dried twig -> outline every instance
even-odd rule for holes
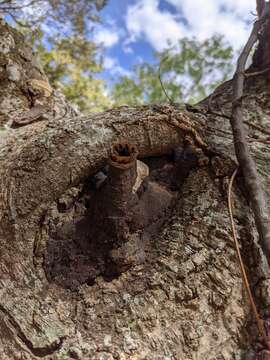
[[[173,104],[173,101],[168,94],[163,83],[161,73],[161,68],[163,64],[168,58],[168,56],[167,56],[162,59],[161,59],[158,70],[158,76],[161,87],[165,95],[169,101],[170,104]]]
[[[243,88],[245,76],[245,68],[248,57],[254,45],[258,39],[258,35],[262,28],[262,27],[269,18],[270,11],[268,6],[265,6],[262,16],[255,22],[249,38],[242,52],[239,57],[236,70],[233,81],[233,97],[231,123],[233,133],[235,150],[238,161],[243,173],[246,185],[250,196],[251,204],[254,214],[256,226],[259,234],[261,246],[270,266],[270,217],[266,197],[264,192],[256,169],[256,165],[250,153],[243,123],[243,111],[242,106],[243,92]]]
[[[264,74],[270,71],[270,67],[268,67],[266,68],[258,71],[252,72],[245,72],[245,77],[248,78],[250,77],[257,76]]]
[[[253,312],[257,323],[258,329],[262,337],[267,348],[270,350],[270,345],[266,333],[263,320],[261,319],[259,314],[252,294],[247,276],[241,254],[237,238],[237,234],[233,216],[232,192],[232,188],[234,180],[238,170],[238,168],[236,168],[233,173],[230,180],[228,190],[228,205],[231,225],[233,237],[235,245],[237,255],[241,271],[243,282],[247,292],[251,308]]]
[[[257,130],[265,134],[270,136],[270,130],[268,130],[268,129],[257,124],[253,123],[250,121],[244,121],[244,123],[245,123],[251,127],[252,127]]]

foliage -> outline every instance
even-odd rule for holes
[[[101,61],[97,57],[97,46],[92,42],[86,40],[79,35],[55,40],[50,39],[50,43],[54,45],[48,51],[40,41],[36,47],[42,65],[54,88],[60,89],[71,103],[77,105],[80,110],[85,112],[92,111],[90,112],[100,111],[108,107],[110,103],[105,91],[105,85],[103,80],[95,79],[95,74],[102,71]]]
[[[9,15],[32,44],[38,55],[51,84],[62,91],[68,99],[82,111],[99,111],[109,106],[109,101],[106,95],[104,82],[95,78],[96,74],[102,71],[101,60],[99,55],[100,49],[89,37],[95,23],[99,21],[98,12],[106,5],[106,0],[71,0],[67,1],[61,0],[0,0],[0,8],[5,14]]]
[[[11,16],[32,41],[52,85],[62,91],[70,101],[78,106],[81,111],[99,111],[110,106],[110,101],[106,93],[104,81],[95,78],[96,74],[102,71],[102,65],[100,49],[89,36],[95,23],[99,21],[98,11],[103,8],[107,1],[101,0],[0,0],[0,10]],[[155,53],[155,63],[143,63],[134,67],[134,76],[130,77],[124,76],[119,79],[112,88],[112,98],[113,104],[118,105],[126,104],[135,105],[147,102],[163,102],[168,101],[159,81],[159,68],[165,89],[171,100],[175,102],[186,102],[195,103],[207,95],[220,83],[227,79],[232,71],[232,64],[233,50],[219,35],[202,42],[193,39],[183,39],[175,46],[171,46],[160,52]],[[29,27],[36,24],[34,31],[29,31]]]
[[[135,67],[135,74],[133,78],[129,78],[125,75],[114,85],[113,94],[112,94],[115,104],[120,105],[126,104],[135,105],[141,104],[147,102],[163,102],[168,101],[159,81],[159,68],[161,75],[163,85],[168,95],[173,102],[185,102],[194,103],[202,99],[208,94],[220,83],[226,80],[232,72],[233,68],[232,65],[233,51],[232,47],[225,43],[220,36],[215,36],[207,40],[200,42],[194,39],[182,39],[177,46],[170,46],[162,52],[155,53],[156,62],[153,64],[143,63]]]
[[[83,33],[87,23],[95,22],[99,20],[97,13],[99,11],[106,5],[107,0],[27,0],[0,0],[0,14],[2,13],[10,16],[19,26],[28,27],[38,26],[45,22],[49,25],[51,25],[59,31],[62,31],[67,28],[72,32]]]

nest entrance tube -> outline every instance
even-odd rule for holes
[[[135,231],[132,232],[133,210],[134,204],[138,203],[138,197],[134,189],[137,178],[137,161],[138,151],[136,146],[126,141],[113,143],[108,154],[108,173],[104,184],[97,193],[94,202],[94,206],[90,222],[91,234],[90,238],[94,239],[95,243],[104,244],[104,249],[107,248],[105,273],[110,272],[109,278],[113,274],[119,275],[133,265],[143,262],[145,258],[144,251],[142,246],[140,234]]]
[[[133,194],[132,190],[136,181],[137,173],[137,161],[136,161],[138,153],[136,146],[126,142],[119,142],[112,145],[109,156],[109,167],[106,188],[106,205],[108,213],[108,223],[111,234],[114,240],[114,247],[120,246],[129,240],[129,229],[128,225],[130,209],[129,208]]]
[[[123,141],[122,142],[118,142],[113,144],[110,151],[110,160],[109,162],[111,166],[122,167],[128,167],[132,166],[134,162],[136,162],[137,157],[138,155],[138,151],[136,146],[127,142]]]
[[[110,254],[111,261],[115,264],[120,273],[123,269],[132,265],[133,261],[130,256],[128,249],[135,247],[131,243],[131,237],[129,223],[131,220],[131,206],[134,195],[132,191],[136,181],[137,175],[137,161],[138,151],[135,145],[133,145],[125,141],[121,141],[113,144],[110,150],[108,163],[109,165],[108,175],[106,183],[104,200],[106,205],[106,226],[112,240],[112,250]]]

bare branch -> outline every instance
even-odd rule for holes
[[[13,1],[11,0],[1,0],[0,3],[0,5],[9,4]]]
[[[265,0],[256,0],[256,5],[257,5],[256,9],[258,17],[261,17],[265,4]]]
[[[29,7],[40,1],[38,0],[32,0],[28,3],[24,3],[23,5],[18,5],[14,4],[14,6],[12,2],[13,1],[1,2],[0,3],[1,10],[6,11],[16,11],[21,10],[25,8]],[[4,5],[6,6],[1,6]],[[10,4],[12,5],[9,5]]]
[[[164,57],[166,58],[161,59],[158,70],[158,76],[159,80],[162,90],[164,93],[170,104],[173,104],[173,101],[168,94],[163,83],[162,78],[161,69],[163,64],[168,58],[168,56]]]
[[[270,13],[268,3],[265,6],[260,19],[255,22],[249,38],[242,52],[239,57],[236,70],[233,81],[233,97],[231,123],[234,139],[235,152],[240,166],[242,170],[247,188],[250,196],[251,204],[254,213],[256,226],[260,237],[260,243],[270,266],[270,217],[265,194],[256,169],[256,165],[250,153],[244,127],[242,103],[245,74],[245,68],[248,57],[254,45],[258,39],[258,35],[266,21],[268,21]]]

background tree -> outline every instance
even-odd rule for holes
[[[170,46],[166,49],[160,52],[154,53],[156,61],[154,64],[143,63],[135,67],[133,79],[124,75],[115,85],[113,89],[112,96],[115,104],[120,105],[125,104],[136,105],[145,103],[162,102],[168,101],[160,84],[159,77],[160,72],[163,84],[170,99],[174,102],[185,102],[194,103],[202,99],[214,89],[219,84],[226,80],[232,73],[233,48],[224,41],[221,36],[215,36],[202,42],[195,39],[191,39],[185,38],[180,40],[178,45]]]
[[[102,70],[101,50],[94,42],[84,38],[78,34],[72,36],[59,38],[55,40],[51,36],[47,39],[52,47],[49,49],[44,46],[43,41],[36,42],[36,51],[38,52],[40,61],[53,87],[60,90],[72,104],[76,105],[81,112],[90,112],[100,111],[106,108],[111,104],[109,98],[106,94],[106,85],[103,80],[95,78]]]
[[[0,12],[11,17],[14,22],[23,27],[30,27],[37,26],[42,23],[46,23],[47,25],[51,25],[59,31],[62,31],[68,28],[70,32],[84,33],[86,24],[99,21],[99,18],[97,12],[101,10],[106,4],[108,0],[71,0],[67,1],[59,0],[0,0]]]
[[[117,80],[109,92],[104,81],[96,77],[102,70],[101,48],[92,40],[90,35],[96,23],[100,21],[98,13],[106,4],[106,0],[85,0],[64,2],[60,0],[36,0],[20,2],[16,0],[0,0],[0,10],[10,17],[32,42],[39,55],[41,62],[52,85],[63,92],[66,97],[83,112],[103,110],[113,104],[118,105],[127,104],[131,105],[142,104],[146,102],[163,102],[167,99],[160,85],[159,76],[159,68],[161,68],[162,80],[167,93],[172,101],[194,103],[202,99],[208,94],[220,83],[228,78],[232,72],[233,49],[218,36],[201,42],[194,39],[183,39],[176,45],[154,54],[156,60],[154,64],[144,63],[136,66],[132,77],[125,76]],[[30,26],[36,29],[30,31]]]
[[[105,86],[104,81],[96,78],[96,75],[102,71],[101,48],[95,43],[91,37],[91,33],[96,23],[100,21],[98,13],[106,4],[107,0],[82,0],[78,1],[44,0],[21,1],[13,0],[0,0],[0,10],[7,18],[11,20],[33,45],[34,50],[38,52],[40,61],[46,72],[52,86],[56,89],[60,89],[70,102],[78,107],[80,111],[97,111],[108,107],[110,103],[108,98],[105,94]]]

